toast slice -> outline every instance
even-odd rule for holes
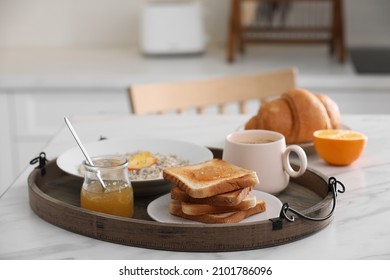
[[[256,196],[250,192],[245,198],[242,202],[237,205],[233,206],[218,206],[207,204],[197,204],[185,202],[181,202],[181,208],[183,213],[189,215],[217,214],[245,210],[256,206]]]
[[[164,179],[176,185],[190,196],[194,198],[201,198],[213,196],[223,193],[254,186],[259,183],[259,182],[256,172],[233,165],[221,159],[212,159],[212,160],[192,165],[181,167],[173,167],[164,169],[163,174]]]
[[[181,202],[179,201],[172,200],[169,205],[169,212],[173,215],[187,219],[204,223],[211,224],[222,224],[235,223],[239,222],[244,219],[255,214],[264,212],[266,210],[266,206],[265,201],[260,200],[256,202],[256,206],[252,207],[247,210],[244,210],[219,214],[190,215],[183,213],[181,206]]]
[[[178,200],[184,202],[199,204],[209,204],[217,206],[233,206],[237,205],[249,194],[253,187],[249,187],[213,196],[204,198],[194,198],[190,196],[185,192],[175,185],[171,190],[171,198],[174,200]]]

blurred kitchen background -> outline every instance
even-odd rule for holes
[[[230,63],[226,61],[226,55],[231,0],[154,0],[0,0],[0,195],[12,181],[42,149],[54,133],[63,126],[63,117],[84,114],[130,113],[126,90],[129,85],[139,83],[169,82],[267,71],[289,67],[296,67],[299,73],[298,86],[326,93],[338,102],[342,113],[389,113],[390,95],[389,63],[390,37],[390,0],[343,0],[344,29],[346,53],[345,60],[342,64],[336,56],[330,55],[327,45],[305,44],[260,44],[248,45],[244,54],[236,53],[234,62]],[[358,70],[355,61],[361,58],[368,72]],[[250,4],[244,9],[250,21],[254,14]],[[360,55],[360,50],[364,54],[366,50],[374,51],[375,57]],[[323,17],[326,11],[316,13],[311,18]],[[196,8],[188,10],[183,6],[196,4]]]

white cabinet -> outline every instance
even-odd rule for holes
[[[15,150],[13,145],[10,144],[13,142],[14,137],[13,132],[11,121],[9,117],[9,92],[0,92],[0,149],[0,197],[4,190],[9,186],[16,175],[14,165],[13,158]]]
[[[64,124],[64,116],[81,115],[85,114],[124,113],[129,113],[130,109],[126,91],[124,88],[101,89],[44,89],[35,88],[31,89],[21,89],[4,92],[0,92],[0,121],[1,125],[0,160],[0,193],[2,193],[20,171],[28,165],[30,160],[39,155],[45,145],[50,139]]]

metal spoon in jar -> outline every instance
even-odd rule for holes
[[[92,166],[94,166],[94,165],[86,150],[80,140],[77,134],[72,125],[67,117],[64,117],[65,122],[72,134],[77,143],[85,157],[88,164]],[[103,180],[100,175],[100,172],[97,172],[96,175],[100,183],[104,190],[106,190],[106,186]]]

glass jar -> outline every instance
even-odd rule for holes
[[[133,189],[128,176],[128,162],[126,158],[119,156],[102,156],[90,158],[95,166],[90,165],[84,161],[84,181],[82,186],[80,198],[81,202],[81,207],[86,209],[109,214],[125,217],[133,217],[134,207]],[[105,184],[105,189],[102,185],[98,177],[98,173]]]

